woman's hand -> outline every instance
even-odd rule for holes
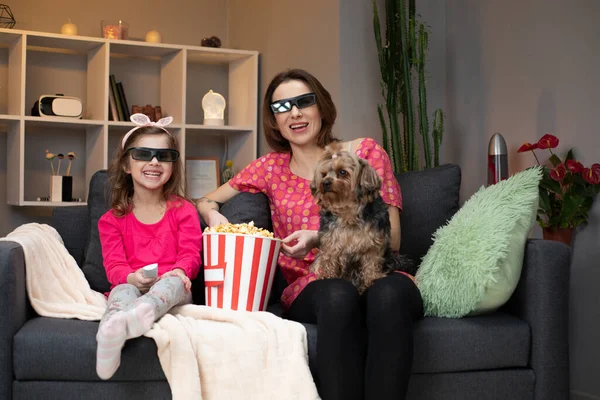
[[[181,278],[184,284],[185,289],[189,292],[191,289],[191,285],[192,285],[191,281],[187,276],[184,270],[180,268],[176,268],[172,270],[163,274],[160,278],[161,279],[171,276],[176,276]]]
[[[303,259],[313,248],[317,247],[319,242],[318,231],[314,230],[299,230],[294,232],[282,240],[282,246],[281,250],[284,255],[294,258]]]
[[[146,293],[159,278],[148,278],[143,275],[143,268],[141,268],[136,271],[131,273],[127,277],[127,283],[135,286],[141,293]]]
[[[210,227],[214,227],[219,225],[221,224],[225,224],[229,222],[226,217],[222,215],[219,211],[215,210],[210,210],[210,211],[206,213],[205,223]]]

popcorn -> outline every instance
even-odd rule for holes
[[[226,233],[235,234],[250,235],[261,236],[269,238],[274,238],[273,233],[265,229],[256,227],[255,228],[253,220],[248,223],[233,224],[231,223],[221,224],[217,226],[213,227],[209,227],[205,228],[204,233]]]

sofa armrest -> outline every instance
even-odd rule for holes
[[[569,303],[570,247],[558,242],[530,238],[527,242],[521,278],[513,295],[505,307],[508,312],[528,322],[531,330],[531,346],[530,365],[535,372],[536,379],[535,388],[535,400],[569,399],[569,358],[568,335],[569,318],[568,313]]]
[[[0,327],[0,372],[0,399],[12,399],[12,386],[14,377],[13,368],[13,338],[28,319],[28,304],[25,279],[25,261],[22,247],[17,242],[0,241]]]
[[[52,225],[60,235],[67,249],[81,267],[83,264],[86,247],[90,234],[90,219],[88,207],[82,206],[69,206],[67,207],[57,207],[53,209],[52,220]]]

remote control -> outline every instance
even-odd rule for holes
[[[158,275],[158,264],[156,263],[152,263],[154,264],[150,264],[143,267],[143,273],[144,277],[149,278],[156,278]]]

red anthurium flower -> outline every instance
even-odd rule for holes
[[[525,142],[518,150],[519,153],[533,150],[538,148],[538,143],[530,144],[532,143]]]
[[[589,183],[594,185],[600,183],[600,164],[596,163],[591,166],[591,168],[584,168],[582,174],[583,179],[587,181]]]
[[[550,149],[555,148],[557,147],[559,143],[559,139],[558,138],[554,136],[549,134],[545,134],[538,142],[538,148],[543,149]]]
[[[584,170],[584,166],[579,162],[574,160],[568,160],[567,159],[566,164],[567,169],[573,173],[579,173],[583,171]]]
[[[556,181],[561,181],[565,178],[566,172],[565,164],[561,163],[556,166],[556,168],[552,169],[549,174],[552,179]]]

